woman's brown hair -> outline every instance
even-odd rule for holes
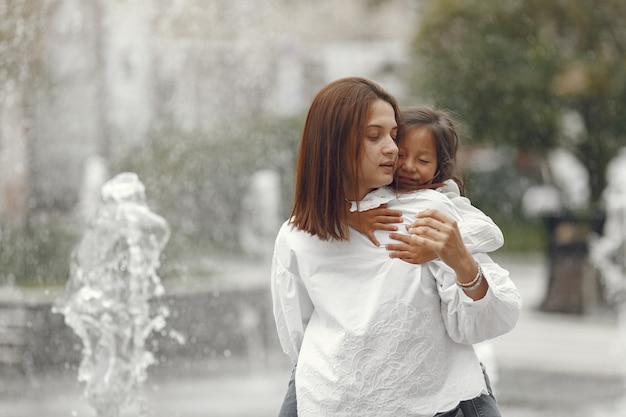
[[[368,79],[357,77],[348,77],[331,82],[320,90],[311,104],[304,127],[295,167],[295,189],[294,202],[290,222],[297,228],[308,232],[324,240],[330,239],[349,240],[345,194],[347,187],[358,189],[358,176],[359,162],[363,152],[362,141],[364,134],[364,126],[367,120],[372,103],[379,99],[387,102],[393,107],[397,123],[400,125],[400,114],[396,100],[379,85]]]

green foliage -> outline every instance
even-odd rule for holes
[[[497,144],[506,144],[541,154],[557,146],[563,146],[573,151],[590,172],[592,203],[597,203],[604,188],[606,164],[619,148],[626,145],[626,116],[623,105],[626,100],[626,33],[626,3],[620,0],[610,0],[583,2],[572,0],[549,2],[537,0],[426,0],[420,28],[413,45],[415,61],[413,85],[415,96],[429,99],[458,113],[469,126],[475,140]],[[570,111],[578,113],[584,122],[585,131],[576,139],[563,137],[560,126],[563,114]]]
[[[515,143],[526,148],[542,149],[554,145],[557,117],[557,112],[544,81],[557,65],[550,47],[535,35],[532,25],[523,15],[517,3],[496,0],[476,1],[445,1],[429,3],[419,34],[414,43],[414,51],[420,62],[414,84],[416,91],[461,114],[470,125],[474,137],[487,139],[496,143]]]
[[[302,125],[300,118],[283,120],[251,120],[219,126],[209,132],[194,132],[188,133],[173,129],[161,129],[153,131],[148,139],[116,164],[114,172],[131,171],[137,173],[144,184],[151,209],[166,219],[172,228],[172,237],[166,249],[164,256],[177,259],[206,255],[208,250],[229,252],[238,250],[238,220],[242,215],[241,201],[248,188],[250,175],[261,169],[272,169],[280,173],[282,184],[282,196],[285,202],[282,215],[286,218],[292,193],[293,167]]]
[[[533,183],[533,179],[518,173],[510,160],[511,156],[504,152],[500,152],[499,156],[507,161],[493,171],[479,172],[472,172],[466,184],[466,191],[473,204],[491,217],[502,230],[505,240],[505,245],[499,251],[509,253],[535,253],[545,251],[547,243],[546,229],[542,218],[527,218],[522,212],[522,202],[523,194],[529,183]]]
[[[544,224],[538,219],[523,222],[506,220],[502,220],[494,219],[502,230],[505,240],[504,246],[498,251],[506,253],[542,253],[546,251],[548,239],[547,232]]]
[[[496,216],[502,221],[515,222],[523,221],[524,217],[521,211],[521,203],[524,191],[526,187],[526,178],[518,175],[510,165],[505,165],[495,170],[487,172],[473,172],[466,185],[467,190],[467,194],[475,205],[479,206],[481,210],[491,216]]]

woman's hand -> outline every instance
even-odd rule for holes
[[[395,223],[402,223],[402,212],[397,210],[388,209],[386,203],[376,208],[361,212],[348,212],[348,224],[355,229],[369,238],[377,247],[381,245],[375,237],[374,232],[376,230],[396,231],[398,230],[397,226],[394,226]]]
[[[389,237],[403,243],[391,244],[387,244],[385,249],[392,251],[389,256],[392,258],[398,258],[406,262],[414,264],[421,264],[437,258],[437,253],[434,251],[420,244],[410,235],[395,233],[391,233]]]
[[[464,263],[471,261],[471,264],[475,266],[472,256],[467,250],[463,241],[456,221],[450,217],[434,209],[428,209],[419,213],[416,220],[408,229],[414,242],[431,250],[443,261],[456,271],[458,268],[463,269]]]
[[[408,229],[412,239],[417,244],[425,247],[436,253],[439,258],[454,270],[459,282],[471,282],[478,272],[478,265],[465,246],[456,221],[448,216],[434,209],[428,209],[419,213],[416,220]],[[475,300],[484,297],[488,287],[487,281],[483,280],[480,286],[474,290],[465,292]]]

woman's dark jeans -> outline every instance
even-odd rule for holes
[[[434,417],[501,417],[492,389],[490,381],[484,366],[482,366],[483,373],[489,393],[480,396],[470,400],[462,401],[456,408],[445,413],[439,413]],[[288,385],[288,389],[279,413],[278,417],[297,417],[297,407],[295,383],[295,372],[296,368],[294,366]]]
[[[297,403],[296,398],[295,377],[296,367],[294,367],[288,384],[288,388],[281,407],[278,417],[297,417]]]
[[[486,371],[485,367],[481,364],[482,369],[488,391],[488,394],[483,394],[480,396],[469,400],[461,401],[458,406],[454,409],[444,413],[439,413],[434,416],[437,417],[502,417],[495,399],[489,378]]]

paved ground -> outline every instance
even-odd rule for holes
[[[537,308],[544,295],[546,286],[546,266],[542,257],[498,257],[502,265],[509,269],[525,301],[525,309],[516,329],[492,342],[496,367],[496,392],[504,417],[598,417],[606,415],[626,416],[626,407],[618,409],[618,401],[626,391],[622,383],[626,362],[613,315],[602,313],[585,316],[574,316],[540,312]],[[290,368],[285,356],[278,355],[241,361],[232,359],[217,362],[173,364],[170,368],[151,369],[146,391],[149,415],[157,417],[267,417],[276,416],[283,397]],[[26,378],[15,375],[0,375],[0,417],[68,416],[92,416],[96,415],[81,397],[81,388],[75,379],[75,371],[69,371]],[[137,416],[140,411],[131,408],[123,416]]]

